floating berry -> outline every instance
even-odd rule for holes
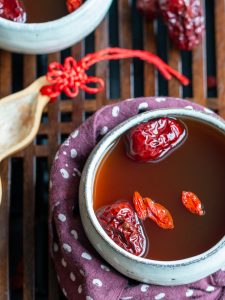
[[[205,213],[203,206],[199,198],[194,193],[190,192],[183,191],[182,194],[182,202],[185,207],[192,213],[194,214],[198,214],[200,216],[204,215]]]
[[[23,23],[27,22],[26,21],[26,13],[23,5],[21,1],[17,0],[0,0],[0,17],[13,21]]]
[[[146,238],[143,232],[142,226],[139,222],[137,215],[131,206],[128,202],[118,202],[120,203],[115,203],[111,205],[104,207],[97,212],[97,217],[101,225],[109,237],[118,245],[127,251],[137,256],[140,256],[144,254],[146,247]]]
[[[157,160],[162,157],[171,150],[175,148],[185,137],[186,131],[182,123],[172,118],[160,118],[143,123],[133,128],[129,131],[127,135],[128,141],[127,154],[131,159],[142,162],[148,162]]]
[[[144,202],[147,208],[148,216],[150,218],[160,227],[164,229],[173,229],[174,227],[173,219],[170,213],[165,207],[160,204],[153,201],[152,199],[148,198],[143,198]]]
[[[138,10],[149,18],[153,19],[159,16],[160,12],[159,7],[159,1],[157,0],[137,0],[136,5],[136,6]]]
[[[203,13],[200,1],[198,0],[160,0],[159,3],[161,12],[163,19],[168,27],[169,35],[178,48],[185,50],[191,50],[200,43],[205,29]]]
[[[68,12],[70,12],[70,13],[74,11],[80,7],[83,3],[83,0],[66,0],[66,4]]]
[[[138,192],[134,192],[133,198],[133,202],[135,209],[136,212],[138,216],[141,220],[145,220],[148,215],[147,210],[147,208],[145,204],[144,203],[143,199],[139,193]]]

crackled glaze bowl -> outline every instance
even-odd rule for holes
[[[87,161],[83,171],[80,185],[79,202],[81,218],[87,236],[93,246],[105,260],[121,273],[133,279],[146,283],[161,285],[178,285],[191,283],[207,276],[220,269],[225,263],[225,236],[211,248],[204,252],[198,255],[184,259],[169,261],[164,261],[149,259],[138,257],[124,250],[111,240],[99,223],[96,217],[93,207],[93,192],[95,176],[98,168],[104,156],[107,152],[110,146],[116,140],[125,132],[137,124],[156,118],[165,117],[186,117],[201,121],[210,125],[224,134],[225,138],[225,123],[219,118],[214,115],[210,115],[200,111],[183,109],[162,109],[146,112],[135,116],[122,123],[109,132],[97,145],[92,152]]]

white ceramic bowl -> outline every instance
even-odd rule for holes
[[[29,24],[30,23],[19,23],[0,18],[0,48],[15,52],[33,54],[38,54],[49,53],[62,50],[81,40],[96,28],[107,12],[113,0],[87,0],[78,10],[59,19],[50,22]]]
[[[133,126],[150,119],[168,116],[185,116],[201,120],[210,124],[223,132],[225,137],[225,123],[220,119],[202,112],[196,111],[190,111],[183,109],[162,109],[143,113],[131,118],[118,126],[106,135],[95,148],[91,154],[85,166],[81,179],[79,201],[81,218],[87,236],[94,247],[104,259],[120,272],[125,275],[136,280],[147,283],[151,283],[161,285],[177,285],[190,283],[200,279],[220,269],[225,263],[225,236],[213,247],[207,251],[199,255],[189,258],[173,261],[157,261],[134,256],[123,249],[111,240],[100,225],[95,215],[93,208],[93,185],[96,171],[109,146],[122,134]]]

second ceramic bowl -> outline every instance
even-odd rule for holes
[[[125,275],[136,280],[147,283],[151,283],[159,285],[177,285],[190,283],[200,279],[220,269],[225,263],[225,236],[215,245],[207,251],[199,255],[181,260],[169,261],[158,261],[135,256],[127,252],[112,241],[100,225],[93,209],[93,191],[95,175],[99,165],[102,159],[112,143],[121,135],[132,127],[140,123],[151,119],[170,116],[177,117],[181,116],[193,118],[212,125],[216,130],[220,130],[225,136],[225,123],[220,119],[202,112],[196,111],[190,111],[183,109],[161,109],[140,114],[129,119],[112,130],[100,141],[94,149],[89,158],[82,173],[79,197],[80,212],[83,226],[87,236],[94,247],[104,259],[120,272]]]
[[[1,18],[0,19],[0,48],[15,52],[33,54],[40,54],[49,53],[62,50],[81,40],[94,30],[101,21],[107,12],[113,0],[87,0],[78,10],[59,19],[52,21],[43,23],[31,24],[14,22]]]

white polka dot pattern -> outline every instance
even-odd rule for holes
[[[93,279],[93,281],[92,281],[94,285],[99,286],[97,287],[102,287],[102,281],[99,279]]]
[[[91,260],[92,259],[91,255],[86,252],[83,252],[81,255],[81,257],[85,258],[83,259]]]
[[[67,252],[69,253],[73,251],[72,250],[71,246],[65,243],[63,245],[63,249]]]
[[[73,158],[77,157],[77,150],[75,149],[71,149],[71,158]]]
[[[76,279],[76,277],[72,271],[70,274],[70,278],[72,282],[73,280],[73,283]]]
[[[213,292],[215,289],[213,286],[209,285],[206,289],[207,292]]]
[[[82,292],[82,285],[79,285],[78,289],[78,293],[81,294]]]
[[[142,285],[141,286],[141,292],[145,292],[149,289],[149,285],[145,284],[144,284]]]
[[[143,110],[148,108],[148,103],[147,102],[143,102],[138,105],[138,110]]]
[[[186,293],[186,297],[191,297],[193,294],[193,290],[191,289],[187,289]]]
[[[93,298],[89,296],[86,296],[86,300],[93,300]]]
[[[77,231],[73,229],[74,230],[71,230],[70,234],[71,232],[71,234],[74,238],[76,241],[78,239],[78,235]]]
[[[67,267],[67,263],[64,258],[62,258],[61,263],[63,267]]]
[[[80,274],[83,276],[85,276],[85,272],[81,269],[80,270]]]
[[[159,294],[155,296],[155,300],[159,300],[164,298],[165,297],[165,293],[159,293]]]
[[[101,269],[108,272],[110,271],[110,268],[104,265],[101,265]]]
[[[100,131],[101,136],[102,135],[105,135],[108,131],[108,127],[107,126],[103,126]]]
[[[78,136],[79,132],[79,130],[76,130],[71,134],[72,138],[76,138]]]
[[[119,114],[120,109],[119,106],[114,106],[112,109],[112,115],[113,117],[117,117]]]
[[[155,101],[158,102],[165,102],[166,100],[166,98],[164,97],[159,97],[155,98]]]
[[[58,218],[61,222],[65,222],[66,220],[66,216],[63,214],[61,212],[58,216]]]
[[[129,300],[134,298],[130,296],[129,296],[125,297],[122,297],[121,300]]]
[[[189,106],[185,106],[186,109],[193,110],[193,106],[187,105]]]
[[[65,296],[66,297],[67,297],[67,293],[65,289],[63,288],[62,287],[62,291]]]
[[[62,169],[61,167],[60,172],[63,178],[68,179],[69,178],[69,174],[67,170],[63,168]]]

